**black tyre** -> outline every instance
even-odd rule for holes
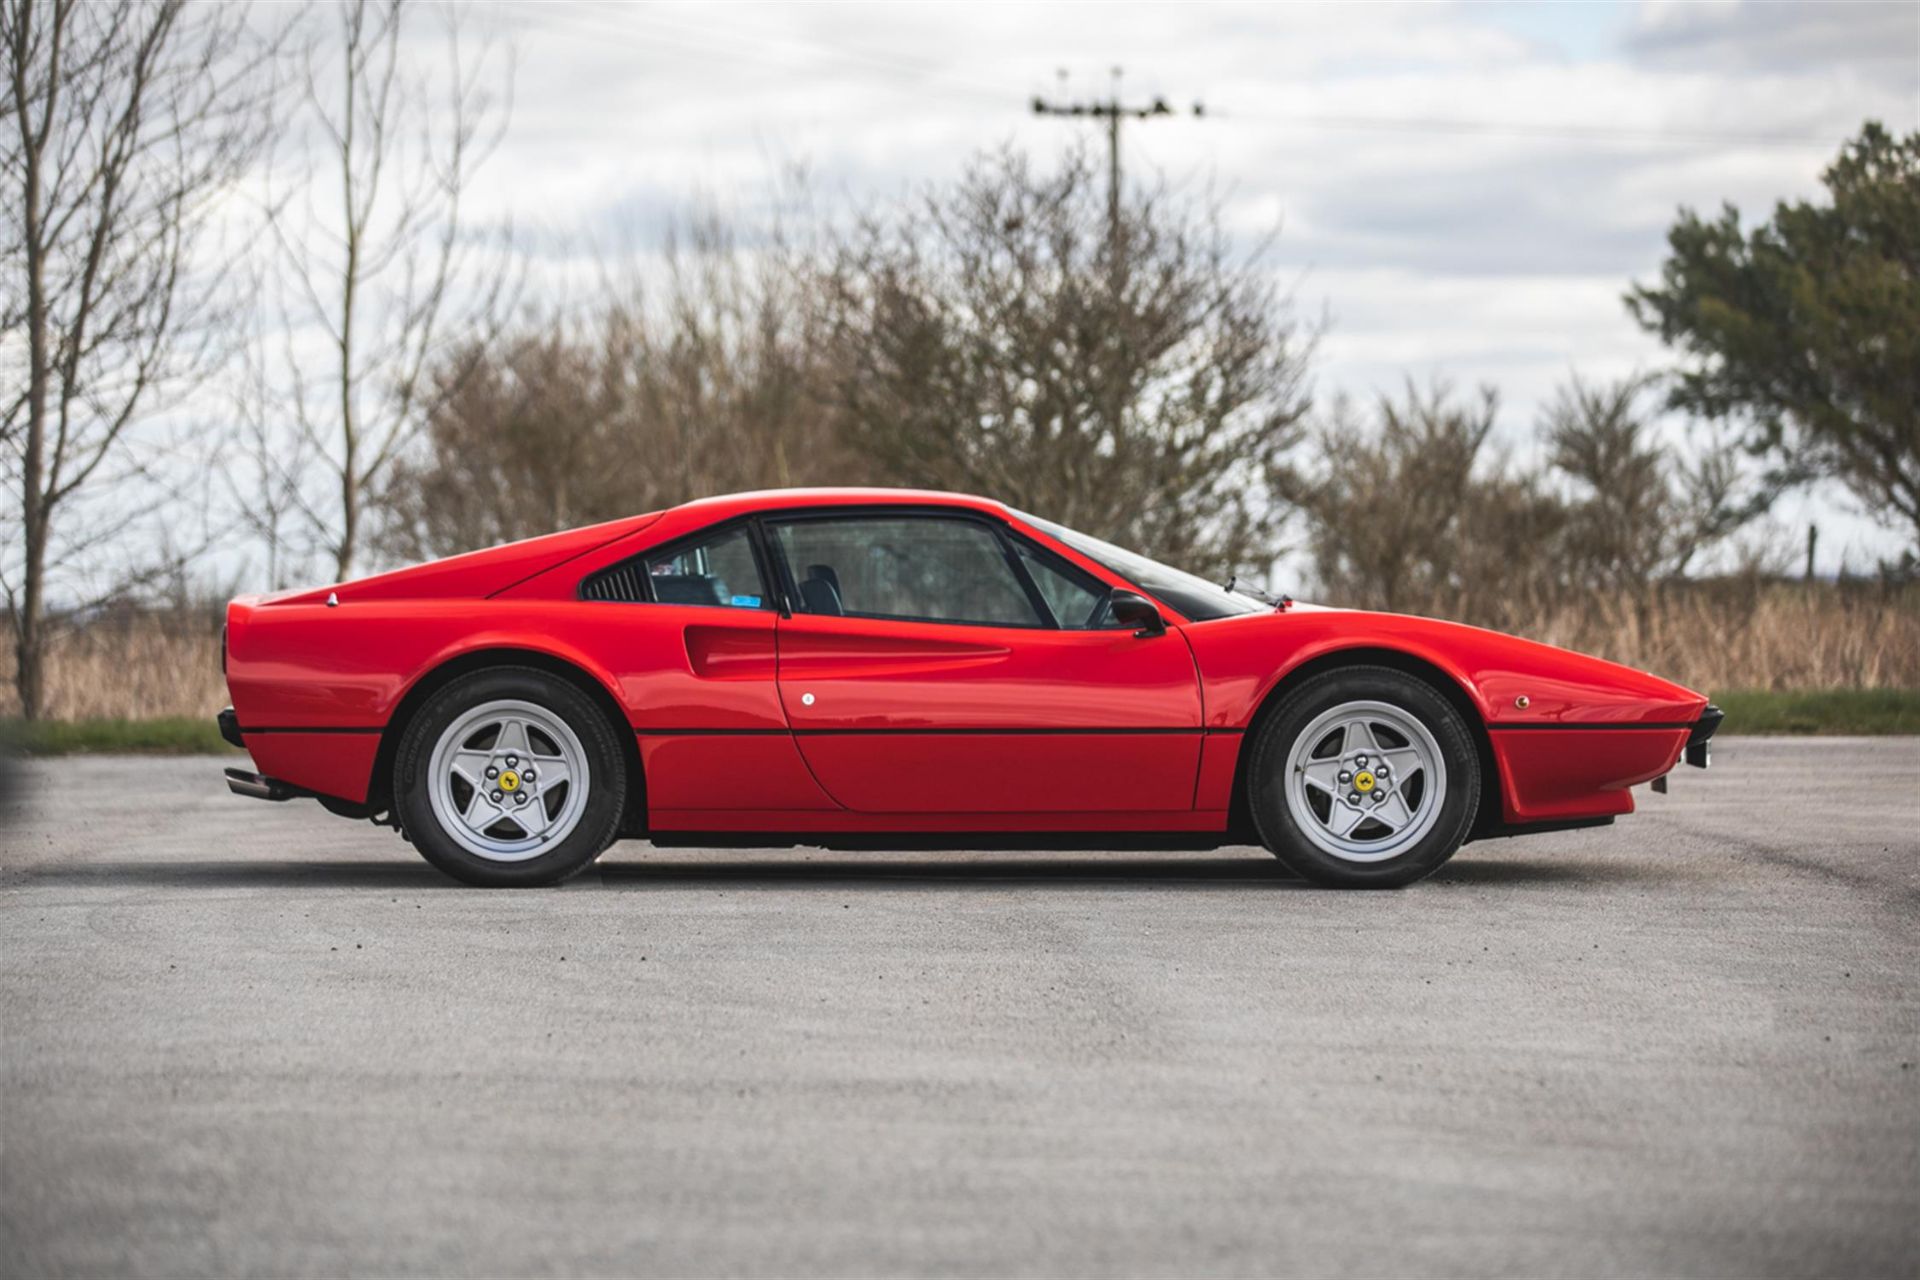
[[[1315,883],[1334,887],[1389,888],[1407,885],[1435,871],[1461,846],[1474,822],[1481,790],[1479,753],[1469,727],[1454,706],[1430,684],[1393,668],[1357,666],[1320,673],[1290,692],[1257,731],[1246,775],[1252,817],[1264,844],[1292,870]]]
[[[395,757],[394,806],[406,833],[430,864],[469,884],[491,887],[553,885],[581,871],[615,840],[629,780],[615,729],[594,702],[568,681],[531,667],[499,667],[461,677],[433,695],[406,725]]]

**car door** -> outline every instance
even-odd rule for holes
[[[792,739],[776,689],[776,606],[750,520],[736,520],[701,529],[598,569],[583,578],[568,633],[613,675],[637,737],[651,825],[665,829],[710,823],[712,815],[762,811],[833,811],[838,808],[813,779]]]
[[[803,758],[824,790],[847,809],[875,813],[952,814],[1123,813],[1190,809],[1204,728],[1196,672],[1187,643],[1176,629],[1149,636],[1098,624],[1106,586],[986,516],[963,509],[839,509],[764,519],[768,544],[786,579],[795,610],[777,625],[779,695]]]

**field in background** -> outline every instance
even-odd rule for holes
[[[209,718],[229,701],[220,666],[219,644],[221,617],[216,611],[196,609],[144,610],[118,610],[60,635],[52,644],[48,666],[46,719],[52,721],[115,719],[142,721],[172,717]],[[0,656],[0,718],[18,717],[20,707],[14,685],[15,657],[10,644]]]
[[[1584,611],[1549,614],[1512,630],[1648,670],[1711,693],[1729,710],[1729,732],[1920,732],[1920,591],[1868,584],[1722,583],[1675,590],[1654,598],[1600,598]],[[0,732],[18,747],[32,752],[221,749],[210,718],[228,699],[219,668],[219,616],[210,610],[116,611],[61,636],[53,649],[49,683],[49,724],[18,725],[10,647],[0,657]]]
[[[1920,584],[1759,582],[1731,579],[1667,585],[1636,596],[1598,594],[1580,606],[1502,620],[1499,629],[1646,670],[1695,689],[1716,692],[1727,690],[1786,691],[1838,689],[1920,689]]]
[[[1842,689],[1791,691],[1732,690],[1714,693],[1715,702],[1726,712],[1727,733],[1775,735],[1811,734],[1920,735],[1920,688],[1902,689]]]

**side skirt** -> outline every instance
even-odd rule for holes
[[[832,832],[652,831],[641,837],[659,848],[784,848],[807,847],[838,851],[1206,851],[1237,843],[1225,833],[1159,832],[986,832],[966,833],[898,832]]]

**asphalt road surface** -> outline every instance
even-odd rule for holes
[[[443,881],[392,834],[326,816],[310,803],[264,804],[226,795],[215,760],[69,760],[32,766],[7,807],[0,880],[0,1275],[321,1273],[1915,1275],[1920,1253],[1920,740],[1732,740],[1613,828],[1470,846],[1438,878],[1401,893],[1349,894],[1303,888],[1256,849],[1200,854],[861,854],[617,849],[564,890],[487,893]]]

